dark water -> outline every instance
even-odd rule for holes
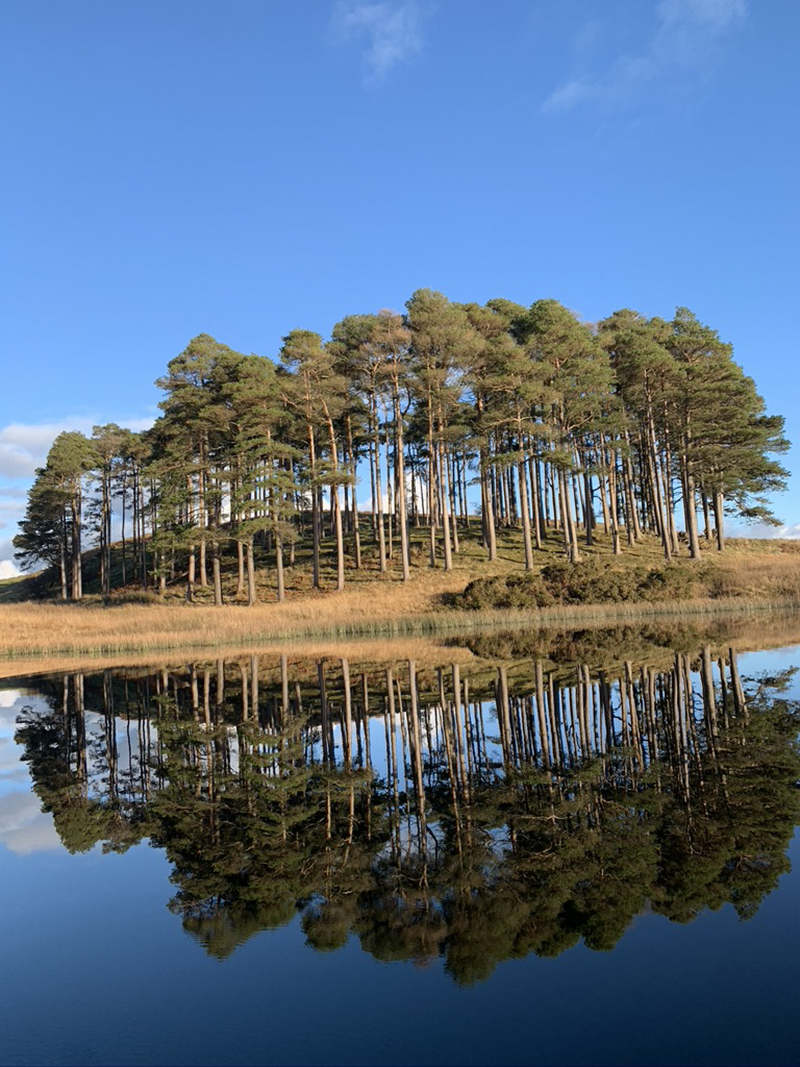
[[[381,663],[271,655],[152,669],[18,679],[0,692],[0,933],[4,974],[0,1007],[0,1062],[5,1064],[298,1063],[786,1064],[798,1062],[797,1013],[800,948],[800,883],[793,873],[799,820],[800,648],[737,654],[732,641],[621,633],[471,639],[414,659]]]

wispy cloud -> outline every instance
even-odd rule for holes
[[[354,2],[350,0],[343,0],[334,8],[333,23],[340,40],[366,39],[367,45],[363,55],[367,79],[375,82],[383,80],[394,67],[412,58],[421,52],[423,45],[421,30],[422,15],[420,5],[414,0],[378,0],[374,2]]]
[[[36,423],[13,423],[0,428],[0,477],[13,478],[32,478],[37,468],[43,465],[51,445],[60,432],[77,430],[90,435],[93,426],[102,423],[101,419],[82,416],[71,416],[54,422]],[[123,420],[120,424],[134,430],[142,430],[152,425],[153,419],[148,417]]]
[[[552,113],[564,113],[580,106],[591,105],[607,109],[631,106],[641,99],[641,93],[658,80],[679,75],[685,82],[707,75],[711,53],[723,37],[743,24],[747,15],[746,0],[660,0],[655,9],[656,21],[650,38],[639,54],[621,54],[599,73],[580,72],[555,88],[542,105],[542,111]],[[579,31],[575,52],[583,59],[586,51],[583,31]]]
[[[754,538],[759,539],[800,539],[800,523],[787,524],[776,526],[756,522],[747,524],[738,523],[734,521],[730,525],[727,532],[730,537]]]

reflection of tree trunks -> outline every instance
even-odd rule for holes
[[[444,740],[447,772],[456,831],[456,840],[459,852],[461,854],[461,823],[458,802],[458,783],[457,772],[454,757],[454,751],[452,735],[451,709],[447,706],[441,707],[442,715],[442,732]],[[454,706],[459,706],[461,701],[461,693],[460,672],[457,664],[452,664],[451,668]]]
[[[738,668],[737,654],[732,646],[729,650],[729,656],[731,685],[734,703],[734,708],[737,715],[742,711],[747,719],[747,706]]]
[[[417,685],[416,663],[412,660],[408,660],[410,691],[410,731],[413,742],[413,772],[420,827],[420,841],[424,843],[426,831],[425,816],[425,795],[423,779],[422,746],[420,727]]]
[[[497,696],[496,703],[501,733],[501,740],[503,752],[503,760],[506,771],[515,763],[514,756],[512,734],[509,710],[509,703],[507,669],[504,664],[498,668]]]
[[[369,721],[369,691],[367,675],[364,673],[361,678],[362,686],[362,707],[364,738],[364,747],[366,763],[367,768],[371,768],[371,750]]]
[[[544,681],[542,663],[537,659],[534,666],[535,670],[535,691],[537,718],[541,750],[545,766],[551,766],[550,746],[545,715]]]
[[[285,653],[280,656],[281,690],[281,709],[284,722],[289,713],[289,690],[288,667],[288,659]]]
[[[304,856],[307,870],[329,834],[328,891],[342,901],[343,868],[348,862],[356,894],[368,854],[381,856],[377,866],[394,879],[392,893],[426,884],[426,851],[446,847],[468,886],[481,892],[479,880],[496,868],[480,866],[496,845],[473,830],[478,810],[497,814],[494,826],[507,825],[513,856],[551,856],[568,833],[592,835],[574,842],[591,855],[604,827],[620,828],[622,836],[648,834],[664,812],[668,837],[688,824],[690,853],[718,845],[701,820],[723,815],[726,827],[738,799],[731,764],[749,775],[759,755],[747,745],[745,695],[733,648],[722,657],[709,646],[694,654],[676,653],[670,672],[623,661],[611,679],[585,665],[557,665],[548,678],[539,659],[524,673],[498,664],[494,677],[479,664],[420,669],[408,662],[408,691],[401,692],[392,670],[361,669],[354,680],[346,658],[334,683],[331,711],[342,712],[342,762],[336,767],[322,660],[317,665],[317,691],[302,664],[291,681],[287,653],[275,653],[259,681],[258,657],[234,662],[228,679],[223,659],[123,682],[106,671],[95,676],[69,675],[61,690],[62,728],[49,754],[72,772],[71,803],[91,796],[92,825],[100,803],[114,810],[108,825],[141,824],[139,807],[161,788],[209,833],[213,849],[226,846],[237,804],[250,815],[244,840],[248,866],[267,856]],[[383,716],[386,773],[347,774],[358,763],[371,772],[370,709]],[[115,713],[128,720],[128,750],[117,751]],[[270,842],[260,853],[247,834],[260,825]],[[103,721],[83,714],[83,689],[90,708],[101,696]],[[320,717],[324,766],[308,772],[318,750]],[[437,820],[427,825],[429,797],[436,804]],[[497,731],[507,774],[498,772]],[[770,744],[771,718],[757,742]],[[235,736],[225,724],[240,719]],[[763,708],[760,694],[750,710]]]
[[[387,711],[391,760],[390,764],[392,785],[393,815],[391,829],[393,829],[393,843],[394,853],[399,864],[400,851],[399,802],[399,773],[397,753],[394,690],[394,682],[392,669],[387,667],[386,672],[387,702]]]
[[[73,687],[75,711],[76,737],[76,761],[75,774],[82,787],[82,794],[86,796],[88,787],[87,778],[87,764],[84,698],[84,674],[76,673],[73,677]]]
[[[254,721],[258,722],[260,717],[259,696],[259,678],[258,657],[253,654],[250,658],[251,710],[251,714]]]
[[[244,663],[240,663],[241,687],[241,704],[242,722],[246,722],[249,716],[248,683],[247,671]]]
[[[342,658],[341,663],[343,686],[343,703],[344,717],[342,737],[343,747],[343,756],[346,768],[350,766],[351,762],[352,728],[352,696],[350,683],[349,664],[348,659]]]
[[[320,706],[322,753],[323,762],[327,765],[333,762],[334,756],[332,741],[330,732],[331,730],[328,707],[324,666],[324,660],[318,660],[317,665],[318,685]]]

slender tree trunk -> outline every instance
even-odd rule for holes
[[[711,542],[711,523],[708,496],[705,491],[701,488],[700,493],[703,513],[704,525],[704,533],[703,535],[706,542]]]
[[[356,485],[356,459],[353,441],[351,418],[349,413],[346,418],[348,457],[350,463],[351,491],[351,499],[352,503],[351,514],[354,554],[354,563],[357,570],[361,569],[362,564],[359,519]]]
[[[246,555],[246,563],[247,585],[248,606],[253,606],[256,602],[256,590],[254,560],[254,538],[251,534],[245,545]]]
[[[716,532],[717,548],[720,552],[724,551],[725,545],[724,524],[723,495],[720,490],[716,490],[713,499],[713,503]]]
[[[81,541],[82,513],[81,487],[79,482],[73,490],[71,501],[72,549],[72,600],[82,600],[82,546]]]
[[[486,450],[482,448],[480,458],[482,497],[482,512],[488,557],[490,561],[495,561],[497,557],[497,550],[495,516],[495,511],[493,497],[493,484],[488,467],[489,457]]]
[[[399,527],[401,546],[402,570],[403,580],[407,581],[410,577],[410,557],[408,533],[408,524],[406,497],[403,424],[399,401],[399,387],[395,378],[394,389],[394,406],[396,466],[397,470],[397,500]]]
[[[59,566],[60,574],[61,600],[66,601],[69,599],[67,573],[67,552],[65,542],[65,536],[60,536]],[[63,519],[62,526],[64,526]]]
[[[244,594],[245,586],[245,549],[241,540],[237,540],[237,580],[236,597],[240,597]]]
[[[697,560],[700,556],[700,548],[697,521],[694,478],[691,472],[688,456],[689,444],[688,439],[684,445],[685,452],[681,459],[681,466],[684,510],[684,514],[690,557]]]
[[[313,560],[312,564],[313,572],[312,584],[315,589],[320,589],[319,559],[320,551],[318,496],[316,482],[316,460],[313,428],[309,422],[308,426],[309,448],[309,456],[311,479],[312,516],[312,546]]]
[[[608,500],[611,535],[614,555],[621,555],[621,544],[619,528],[617,488],[617,459],[616,454],[612,449],[609,454],[608,479]]]
[[[434,437],[432,403],[432,399],[429,391],[427,399],[428,437],[428,483],[427,487],[428,505],[428,518],[430,538],[430,564],[432,568],[436,567],[436,515],[437,503],[437,456],[434,444]]]
[[[343,591],[345,584],[345,575],[344,564],[345,560],[341,503],[340,496],[340,486],[338,482],[338,449],[333,422],[325,409],[328,424],[333,480],[330,489],[336,544],[337,566],[337,591]]]
[[[534,543],[537,550],[541,550],[543,546],[543,534],[542,523],[538,463],[534,455],[530,455],[526,465],[530,476],[531,494],[529,504],[529,509],[533,522]],[[529,441],[528,449],[530,453],[531,445]]]
[[[275,542],[276,562],[277,596],[277,600],[280,602],[284,601],[285,597],[284,564],[284,554],[283,541],[280,534],[276,534]]]
[[[379,569],[382,574],[387,568],[385,535],[380,454],[380,441],[376,401],[373,393],[371,417],[373,437],[373,450],[374,470],[373,477],[374,491],[373,508],[375,517],[379,560]]]
[[[439,481],[439,492],[442,520],[444,556],[444,568],[446,572],[452,570],[452,561],[450,519],[449,509],[448,492],[447,460],[444,454],[444,447],[441,440],[438,445],[438,466],[440,474]]]
[[[223,606],[223,598],[221,580],[221,573],[219,551],[219,544],[215,539],[211,543],[212,569],[215,606]]]
[[[204,441],[201,434],[199,452],[200,468],[198,474],[198,516],[201,533],[199,548],[199,583],[201,587],[206,587],[208,583],[207,558],[207,544],[206,533],[208,525],[206,502],[205,453]]]
[[[567,483],[568,479],[566,472],[560,469],[558,473],[559,489],[563,531],[567,556],[571,563],[578,562],[580,558],[577,537],[577,532],[572,514]]]

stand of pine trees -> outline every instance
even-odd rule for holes
[[[356,477],[370,486],[369,533],[382,571],[395,566],[406,580],[411,574],[410,527],[427,528],[427,565],[452,569],[461,531],[478,522],[489,561],[496,558],[499,529],[521,528],[527,571],[548,539],[559,538],[567,559],[577,562],[601,526],[617,555],[649,533],[659,538],[667,561],[682,550],[697,559],[701,536],[724,548],[724,515],[774,522],[764,494],[785,488],[787,473],[774,457],[788,449],[781,416],[767,415],[755,384],[732,359],[732,347],[683,307],[671,321],[648,319],[625,308],[592,327],[554,300],[540,300],[528,308],[498,298],[484,306],[454,303],[432,290],[419,290],[408,300],[406,314],[349,315],[335,326],[328,343],[311,331],[295,330],[286,336],[277,361],[233,351],[205,334],[194,338],[157,383],[165,394],[155,426],[138,434],[112,424],[95,428],[90,438],[73,431],[58,436],[30,491],[27,511],[14,542],[22,565],[51,565],[63,599],[82,598],[82,554],[88,534],[99,548],[101,592],[108,596],[114,584],[161,589],[180,581],[191,601],[198,586],[212,587],[216,604],[223,603],[221,558],[236,549],[238,598],[256,602],[256,554],[271,561],[276,599],[284,598],[284,567],[293,562],[299,542],[310,548],[314,588],[321,587],[321,544],[326,535],[334,539],[337,589],[343,589],[347,567],[363,567],[363,538],[356,500]],[[112,514],[121,523],[120,564],[111,574]]]

